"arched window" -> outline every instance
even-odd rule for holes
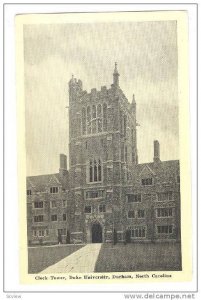
[[[82,108],[82,134],[85,135],[86,133],[86,109],[84,108]]]
[[[91,109],[88,105],[87,110],[87,133],[90,134],[91,132]]]
[[[94,104],[92,107],[92,133],[96,133],[96,107]]]
[[[107,105],[105,102],[103,105],[103,131],[107,131]]]
[[[100,103],[97,108],[97,122],[98,132],[102,132],[102,108]]]
[[[89,163],[89,182],[98,182],[102,181],[102,164],[100,159],[96,160],[98,159],[93,159],[93,160],[91,159]]]
[[[82,111],[82,134],[85,135],[86,133],[89,134],[94,134],[98,132],[99,133],[103,131],[107,131],[107,104],[104,104],[102,109],[102,105],[100,104],[97,105],[89,106],[88,105],[87,109],[83,108]]]

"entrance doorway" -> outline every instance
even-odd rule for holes
[[[102,243],[102,228],[100,224],[98,223],[94,223],[92,226],[92,243]]]

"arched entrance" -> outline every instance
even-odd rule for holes
[[[102,228],[100,224],[98,223],[94,223],[92,226],[92,243],[102,243]]]

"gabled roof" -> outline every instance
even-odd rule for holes
[[[158,177],[161,182],[171,181],[171,177],[175,182],[175,175],[179,175],[179,171],[180,167],[179,160],[171,160],[169,161],[163,161],[155,163],[155,162],[139,164],[133,167],[133,176],[135,182],[140,177],[142,177],[143,170],[144,170],[147,168],[148,171],[149,169],[152,175]]]
[[[139,176],[143,176],[141,175],[146,172],[147,174],[147,172],[150,173],[152,174],[150,175],[156,175],[152,167],[151,169],[150,166],[147,164],[146,163],[139,173]]]
[[[27,188],[30,184],[30,187],[34,189],[36,191],[44,192],[49,186],[62,186],[63,188],[67,188],[67,179],[65,180],[60,177],[59,173],[55,173],[57,174],[49,174],[45,175],[31,176],[27,177]]]

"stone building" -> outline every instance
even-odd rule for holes
[[[59,173],[47,175],[33,176],[27,177],[27,233],[29,245],[34,244],[43,243],[41,244],[47,243],[52,244],[62,242],[67,242],[70,237],[68,229],[67,218],[68,211],[67,208],[67,202],[69,198],[69,175],[67,169],[67,160],[65,154],[60,154],[60,166]]]
[[[38,235],[44,235],[44,242],[56,242],[61,239],[73,243],[112,242],[115,236],[118,242],[129,241],[145,241],[180,240],[180,180],[179,161],[160,161],[160,146],[158,141],[154,141],[154,155],[153,162],[138,165],[136,122],[136,104],[134,95],[130,104],[119,85],[119,75],[116,63],[113,75],[113,82],[110,88],[103,86],[99,92],[93,88],[89,94],[83,89],[81,80],[72,77],[69,83],[69,171],[67,171],[66,156],[61,155],[60,170],[58,174],[31,177],[27,177],[28,209],[27,217],[28,221],[28,240],[32,243],[38,239]],[[36,202],[43,202],[43,206],[38,209]],[[42,214],[43,218],[38,221],[36,216]],[[51,207],[53,201],[56,207]],[[66,220],[61,218],[66,214]],[[66,207],[61,203],[66,203]]]

